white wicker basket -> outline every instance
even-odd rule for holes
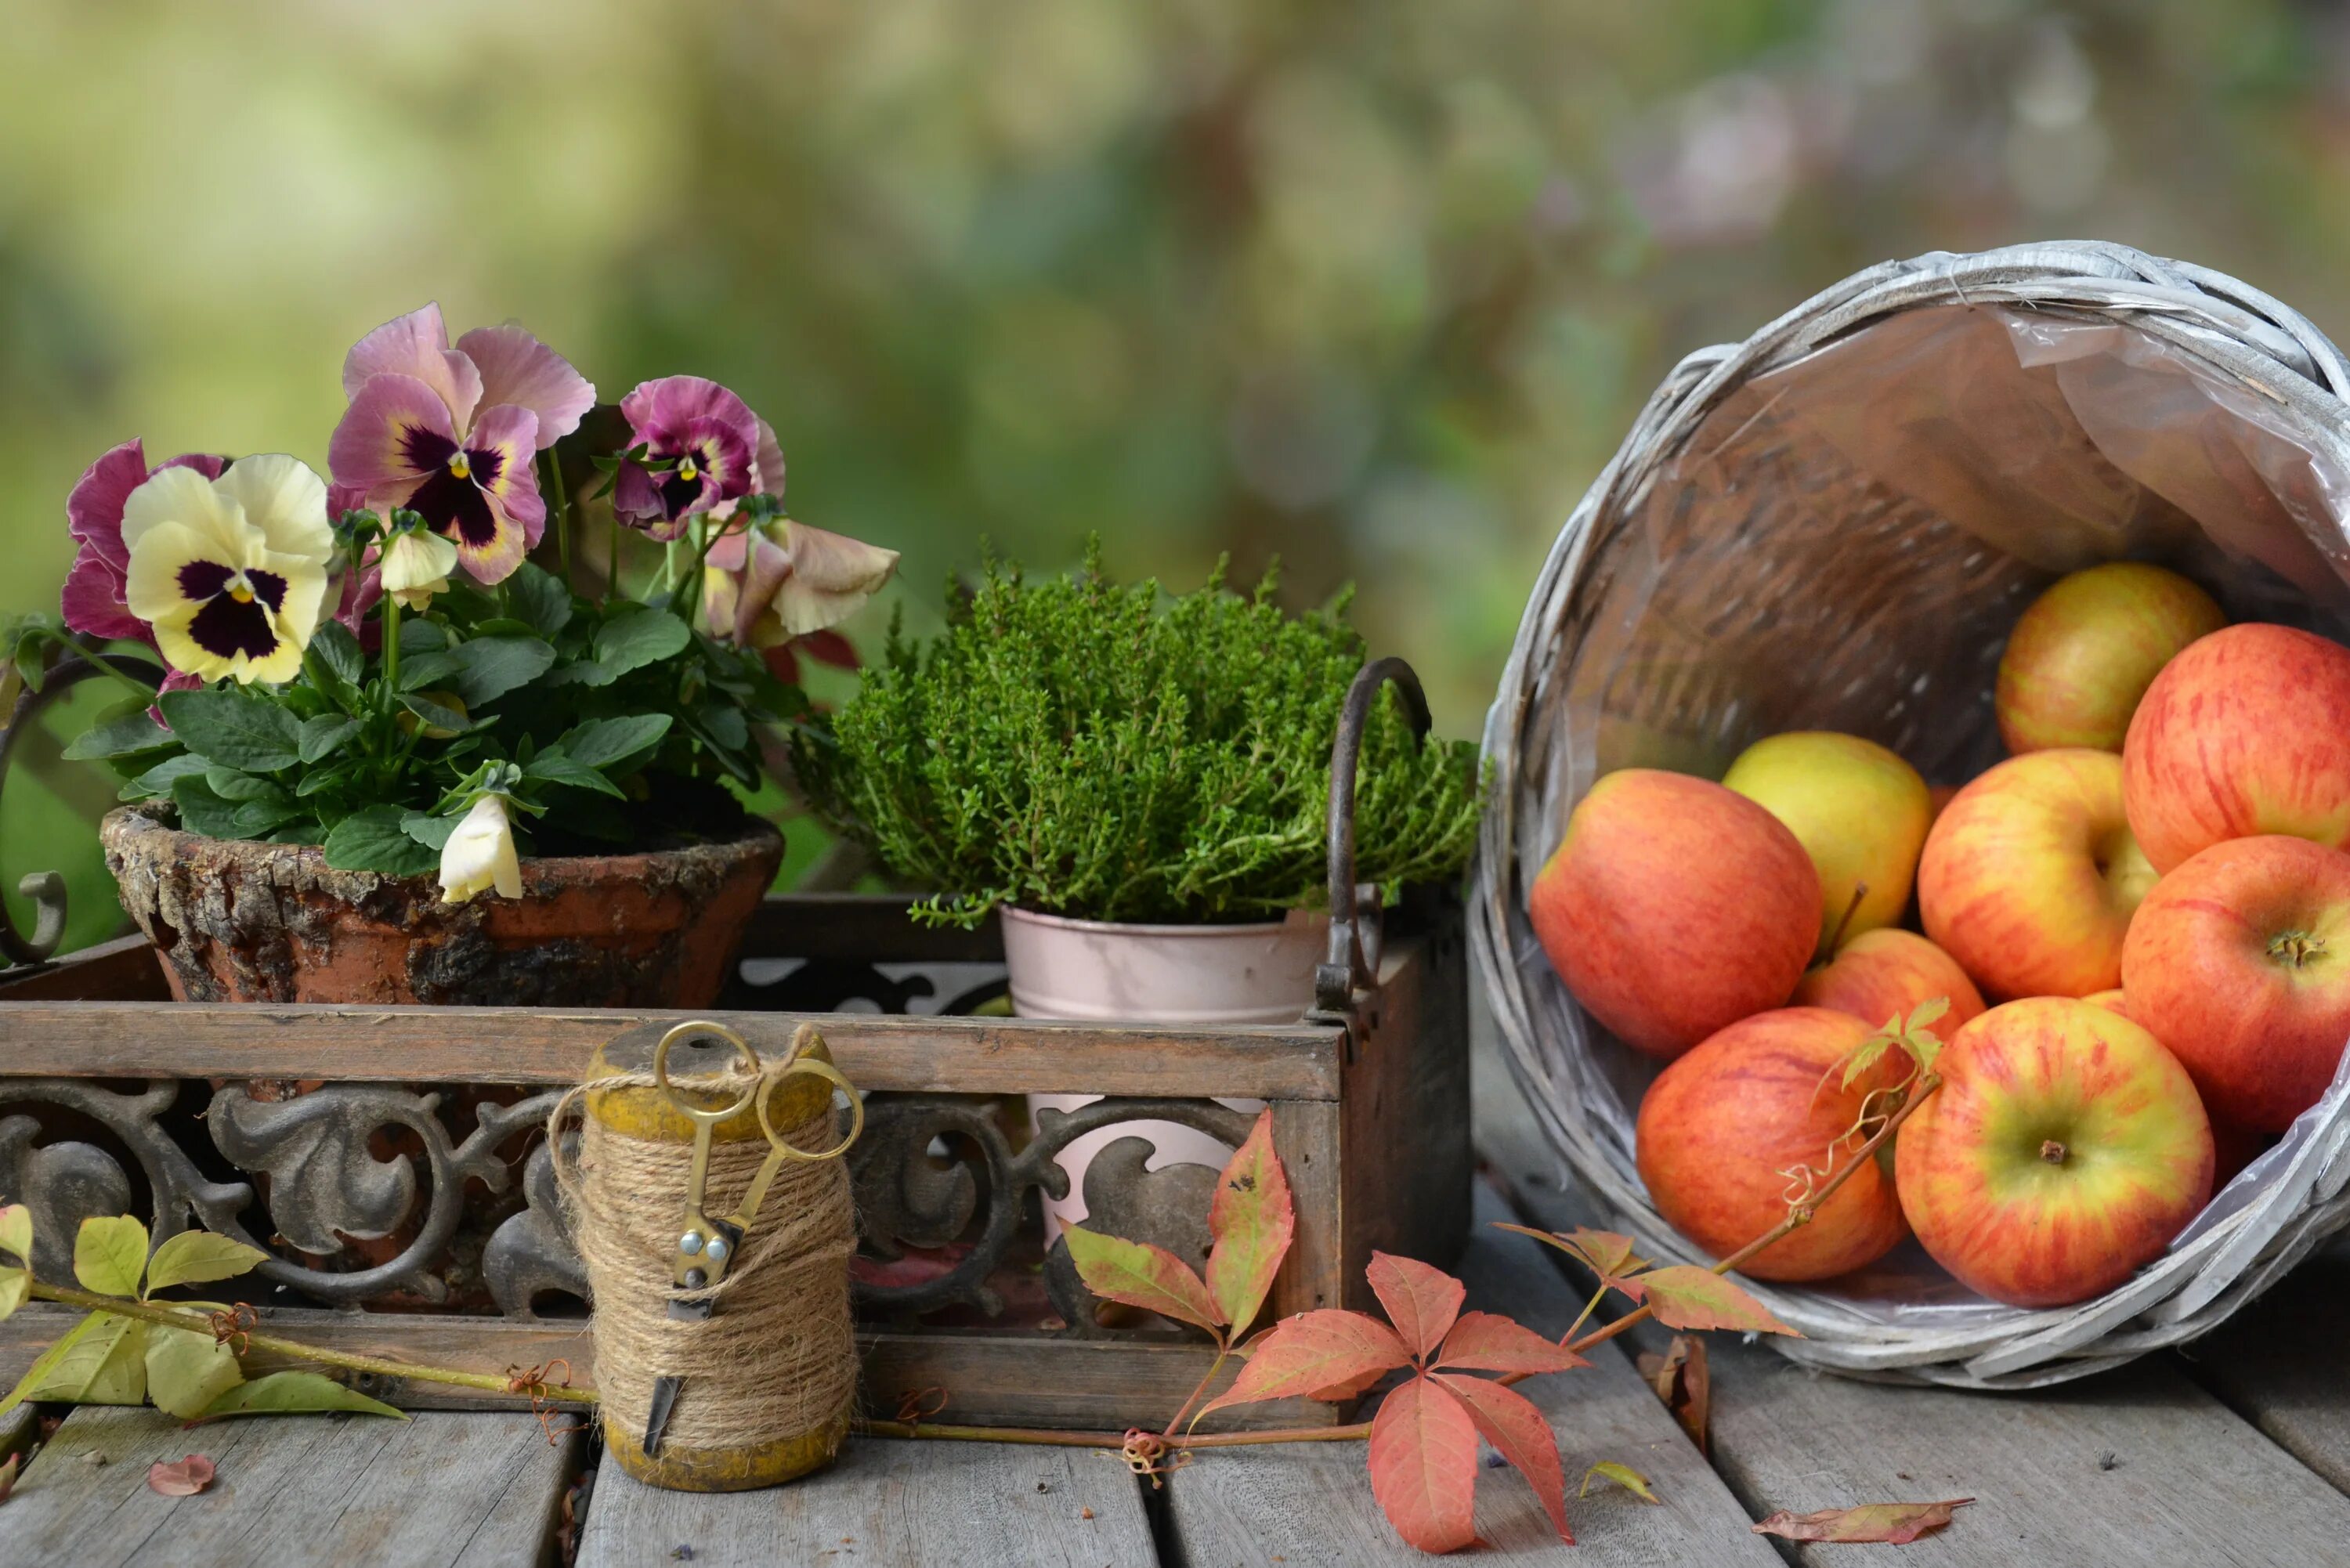
[[[1496,779],[1471,899],[1472,947],[1516,1075],[1556,1149],[1622,1226],[1661,1258],[1705,1261],[1656,1214],[1634,1167],[1631,1124],[1653,1066],[1609,1037],[1572,1002],[1533,938],[1523,898],[1575,803],[1600,772],[1641,763],[1714,775],[1752,738],[1789,727],[1846,729],[1895,746],[1937,783],[1960,783],[2001,754],[1989,705],[1992,670],[2012,617],[2054,574],[2121,555],[2172,561],[2211,587],[2234,618],[2290,620],[2341,639],[2350,630],[2350,364],[2303,317],[2234,279],[2110,244],[2069,242],[1881,265],[1829,289],[1739,344],[1694,353],[1673,371],[1566,524],[1534,589],[1484,735]],[[2031,1387],[2085,1375],[2203,1333],[2269,1285],[2350,1218],[2350,1068],[2281,1144],[2235,1179],[2166,1255],[2106,1296],[2064,1310],[2030,1311],[1969,1299],[1937,1272],[1898,1263],[1846,1290],[1762,1285],[1757,1293],[1806,1337],[1771,1341],[1796,1361],[1859,1376],[1980,1387]]]

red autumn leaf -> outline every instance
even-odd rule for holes
[[[1374,1251],[1365,1275],[1396,1330],[1416,1356],[1425,1357],[1435,1353],[1454,1324],[1466,1293],[1461,1282],[1425,1262]]]
[[[1478,1469],[1477,1426],[1460,1398],[1422,1375],[1402,1384],[1386,1397],[1374,1420],[1367,1452],[1374,1496],[1403,1541],[1423,1552],[1441,1554],[1474,1542],[1473,1490]]]
[[[190,1454],[179,1462],[159,1461],[151,1467],[147,1482],[151,1490],[167,1497],[183,1497],[196,1495],[211,1486],[215,1477],[215,1469],[212,1459],[199,1454]]]
[[[1694,1265],[1676,1265],[1654,1270],[1642,1277],[1656,1320],[1673,1329],[1694,1331],[1719,1329],[1780,1334],[1801,1338],[1799,1333],[1775,1317],[1757,1298],[1727,1278]]]
[[[1843,1509],[1826,1510],[1798,1515],[1782,1510],[1752,1526],[1752,1532],[1802,1542],[1907,1544],[1951,1522],[1954,1511],[1975,1501],[1968,1498],[1932,1502],[1869,1504]]]
[[[1704,1340],[1676,1334],[1664,1355],[1643,1352],[1638,1358],[1638,1369],[1702,1453],[1709,1449],[1710,1374]]]
[[[1269,1109],[1260,1115],[1250,1134],[1220,1176],[1210,1213],[1210,1229],[1214,1241],[1206,1265],[1206,1285],[1218,1308],[1237,1335],[1256,1317],[1295,1235],[1295,1217],[1291,1192],[1284,1171],[1272,1147],[1273,1115]]]
[[[1258,1340],[1231,1388],[1201,1408],[1201,1417],[1222,1407],[1293,1397],[1324,1397],[1326,1392],[1353,1384],[1355,1392],[1382,1373],[1410,1364],[1411,1354],[1389,1327],[1364,1314],[1336,1309],[1319,1309],[1284,1319]]]
[[[21,1455],[12,1453],[5,1462],[0,1462],[0,1503],[5,1503],[11,1494],[18,1469]]]
[[[1620,1234],[1579,1227],[1570,1232],[1553,1232],[1505,1222],[1495,1222],[1496,1228],[1530,1237],[1564,1251],[1596,1274],[1604,1285],[1619,1291],[1637,1303],[1644,1297],[1644,1288],[1634,1275],[1647,1266],[1647,1261],[1635,1255],[1633,1239]]]
[[[1063,1231],[1069,1253],[1087,1286],[1097,1295],[1214,1331],[1222,1326],[1222,1319],[1205,1285],[1190,1267],[1165,1249],[1069,1225]]]
[[[1468,1409],[1480,1435],[1531,1482],[1563,1542],[1575,1543],[1564,1509],[1565,1474],[1555,1435],[1546,1418],[1531,1401],[1499,1383],[1452,1374],[1433,1374],[1437,1381],[1455,1395]]]
[[[1463,1313],[1445,1339],[1435,1365],[1444,1367],[1533,1374],[1564,1371],[1590,1365],[1584,1357],[1504,1316],[1482,1312]]]

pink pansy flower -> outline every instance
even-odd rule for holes
[[[123,509],[128,497],[156,472],[175,467],[191,467],[208,480],[217,479],[228,464],[226,457],[182,453],[150,471],[140,439],[132,439],[106,452],[88,467],[70,493],[67,503],[68,528],[79,547],[62,592],[62,612],[67,626],[75,631],[109,639],[134,639],[154,647],[157,639],[149,625],[131,613],[127,603],[128,547],[122,537]]]
[[[619,405],[631,428],[631,446],[644,445],[651,457],[676,461],[668,472],[655,472],[636,462],[623,462],[616,480],[612,501],[618,520],[662,542],[681,537],[690,516],[727,505],[758,491],[762,424],[738,396],[717,383],[698,377],[678,376],[640,383]],[[781,472],[776,472],[774,488],[780,489]],[[780,450],[774,458],[780,472]]]
[[[499,582],[513,572],[545,529],[545,505],[537,489],[533,456],[575,429],[594,400],[594,389],[563,358],[520,327],[509,326],[468,331],[452,348],[438,305],[431,305],[370,332],[350,349],[342,379],[350,405],[330,441],[329,461],[339,497],[359,496],[378,512],[411,509],[456,545],[464,568],[484,584]]]
[[[899,555],[785,518],[724,534],[709,549],[704,584],[704,618],[714,633],[749,648],[775,649],[837,625],[864,605],[892,575]]]

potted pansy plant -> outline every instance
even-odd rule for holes
[[[342,368],[348,406],[328,443],[328,476],[283,454],[175,457],[151,469],[136,440],[101,455],[68,497],[68,524],[79,547],[55,622],[19,628],[16,646],[143,645],[160,663],[109,659],[122,681],[154,676],[68,749],[116,769],[124,802],[100,831],[126,908],[156,945],[175,995],[195,1000],[697,1006],[717,995],[743,924],[776,873],[782,840],[743,804],[762,776],[761,729],[796,724],[809,711],[795,680],[798,652],[845,662],[836,626],[889,577],[896,555],[790,520],[781,509],[784,463],[775,431],[725,387],[684,375],[648,382],[609,409],[569,362],[517,326],[479,328],[451,341],[438,306],[427,306],[364,337]]]

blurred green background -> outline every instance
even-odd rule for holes
[[[1113,570],[1191,587],[1226,550],[1245,577],[1278,554],[1295,604],[1353,580],[1369,639],[1420,667],[1445,732],[1474,734],[1534,575],[1563,518],[1674,358],[1752,328],[1860,265],[1890,256],[2044,237],[2107,237],[2235,272],[2333,327],[2349,323],[2350,27],[2338,5],[2265,0],[828,0],[208,5],[11,0],[0,45],[0,609],[51,608],[69,555],[63,497],[95,454],[133,434],[151,452],[291,451],[322,468],[345,347],[383,319],[437,297],[455,328],[516,317],[616,396],[642,377],[691,370],[735,386],[781,432],[795,516],[904,551],[901,583],[847,629],[870,646],[899,598],[919,625],[983,539],[1039,569],[1069,566],[1097,529]],[[110,935],[120,919],[88,828],[112,790],[35,736],[0,800],[0,875],[65,866],[75,886],[74,943]]]

